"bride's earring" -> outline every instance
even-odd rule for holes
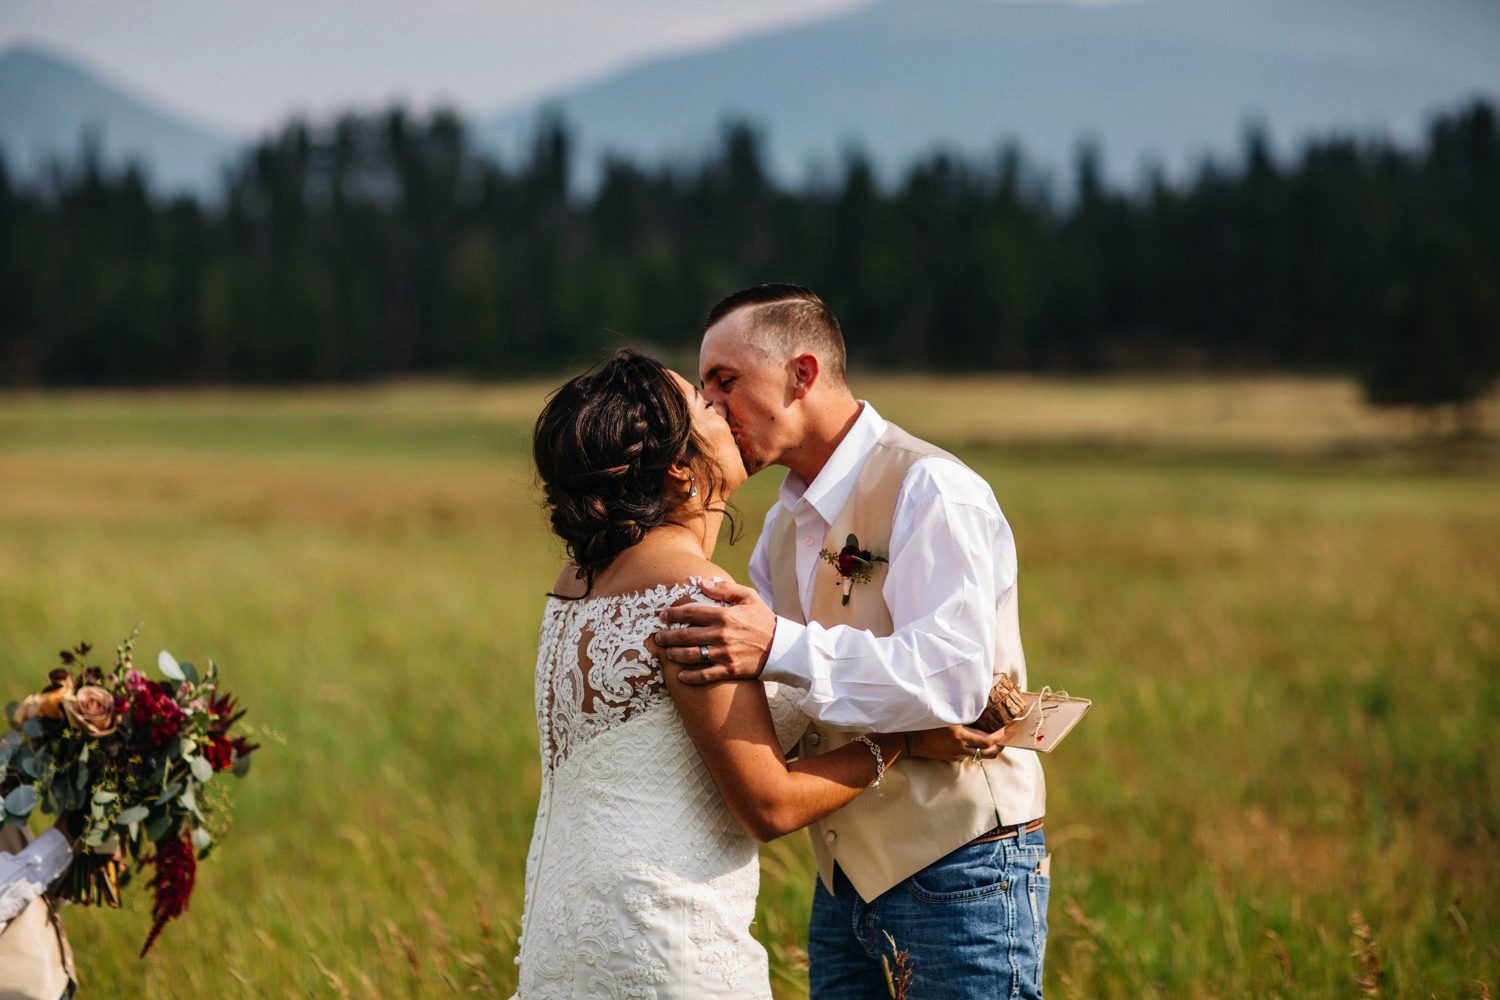
[[[698,495],[698,490],[696,486],[696,478],[695,475],[690,477],[690,489],[688,494],[690,498],[696,498]]]

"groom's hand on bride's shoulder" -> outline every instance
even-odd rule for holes
[[[683,667],[679,678],[688,685],[757,678],[764,668],[776,629],[776,616],[754,589],[732,582],[715,580],[704,584],[703,593],[723,605],[687,603],[664,609],[659,615],[667,626],[655,633],[654,639],[662,655]]]

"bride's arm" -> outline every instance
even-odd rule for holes
[[[877,771],[875,756],[863,742],[855,742],[823,755],[789,764],[784,759],[768,707],[764,686],[757,681],[691,686],[679,681],[677,664],[666,661],[666,683],[686,727],[728,807],[750,834],[763,843],[804,827],[851,802],[875,780]],[[887,769],[905,753],[901,734],[870,734],[880,748]]]

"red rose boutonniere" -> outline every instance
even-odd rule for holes
[[[834,566],[842,579],[842,605],[848,606],[853,583],[869,583],[875,563],[884,563],[888,561],[886,557],[875,555],[868,550],[861,548],[856,535],[851,533],[847,536],[846,544],[837,554],[824,548],[818,553],[822,559]]]

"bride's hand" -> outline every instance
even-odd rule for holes
[[[1002,742],[1005,730],[989,733],[963,725],[955,725],[907,733],[907,742],[912,756],[957,762],[975,759],[975,750],[979,751],[980,757],[987,759],[997,758],[1004,749]]]

